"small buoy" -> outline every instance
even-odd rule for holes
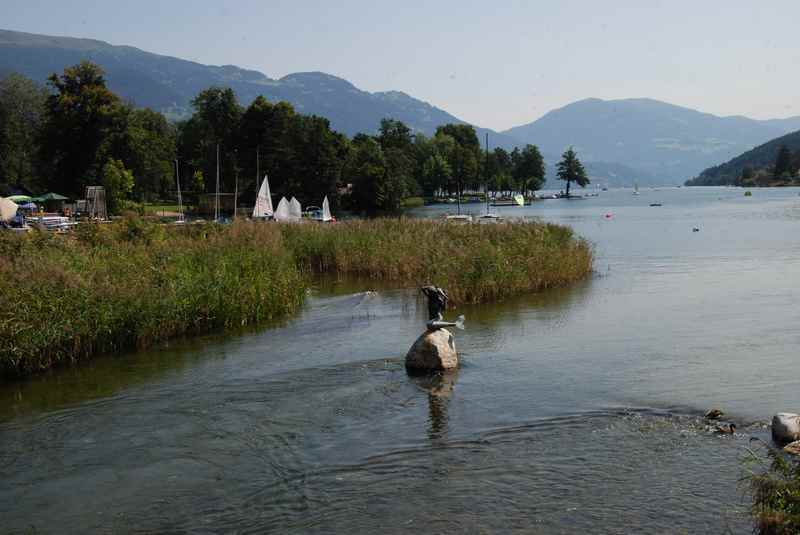
[[[604,216],[605,219],[609,219],[613,218],[613,213],[609,213],[611,212],[607,213]]]
[[[699,227],[693,227],[692,230],[694,232],[698,232],[700,231]]]

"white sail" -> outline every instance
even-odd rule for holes
[[[333,219],[330,211],[329,202],[327,196],[325,196],[322,205],[322,222],[329,222]]]
[[[302,217],[302,209],[301,205],[298,200],[294,196],[289,202],[289,214],[291,219],[300,220]]]
[[[276,221],[288,221],[291,217],[289,207],[289,203],[285,197],[282,197],[278,204],[277,208],[274,212],[274,217]]]
[[[268,176],[266,174],[257,196],[252,217],[255,218],[262,218],[274,216],[274,212],[268,180]]]

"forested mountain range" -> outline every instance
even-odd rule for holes
[[[780,149],[785,146],[792,156],[790,160],[791,172],[797,173],[798,168],[800,168],[800,129],[798,131],[779,137],[741,154],[722,164],[705,169],[696,177],[686,183],[688,185],[701,186],[742,184],[746,180],[757,179],[759,174],[768,180],[782,178],[774,176],[774,169]]]
[[[398,91],[370,93],[359,89],[346,80],[320,72],[304,72],[291,74],[279,79],[272,79],[258,71],[246,70],[232,65],[212,66],[147,52],[128,46],[116,46],[99,40],[49,36],[0,30],[0,75],[17,72],[42,83],[52,72],[60,73],[66,67],[88,59],[103,68],[111,90],[141,107],[148,107],[175,118],[188,116],[191,112],[190,102],[197,94],[211,86],[231,87],[245,106],[261,94],[273,102],[287,101],[300,113],[326,117],[336,131],[352,136],[360,132],[376,133],[381,119],[389,117],[404,122],[414,131],[432,136],[438,126],[445,124],[460,124],[465,122],[436,107]],[[494,145],[512,148],[518,144],[516,140],[487,129],[476,128],[481,140],[487,131]]]

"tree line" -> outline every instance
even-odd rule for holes
[[[326,195],[334,206],[372,215],[397,211],[405,198],[447,196],[486,189],[496,194],[530,193],[543,187],[546,167],[537,146],[529,145],[509,152],[500,147],[485,152],[472,125],[450,124],[439,126],[432,137],[413,132],[405,123],[389,118],[382,120],[376,135],[361,133],[351,139],[333,130],[326,118],[300,114],[287,102],[270,103],[262,95],[244,108],[231,88],[211,87],[201,92],[192,100],[193,114],[186,120],[171,123],[158,111],[135,108],[108,89],[102,68],[86,61],[50,76],[45,87],[15,73],[0,81],[0,186],[52,191],[80,199],[88,185],[105,185],[111,211],[120,210],[131,203],[174,198],[176,171],[180,173],[183,189],[192,194],[215,192],[218,164],[221,192],[239,192],[242,203],[252,202],[262,176],[268,173],[273,194],[297,197],[303,204],[319,204]]]
[[[707,169],[697,177],[687,181],[686,186],[715,186],[722,185],[745,186],[764,186],[796,183],[800,177],[800,132],[795,132],[751,150],[726,163]]]

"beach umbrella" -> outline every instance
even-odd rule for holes
[[[64,201],[69,200],[69,198],[59,194],[51,192],[49,192],[40,196],[35,199],[29,199],[36,201]]]
[[[18,206],[22,209],[24,210],[35,211],[39,208],[38,207],[35,203],[31,202],[27,202]]]
[[[32,201],[32,197],[25,195],[13,195],[6,198],[18,204]]]
[[[15,217],[17,212],[18,205],[11,200],[4,198],[0,198],[0,221],[6,222],[9,221]]]

